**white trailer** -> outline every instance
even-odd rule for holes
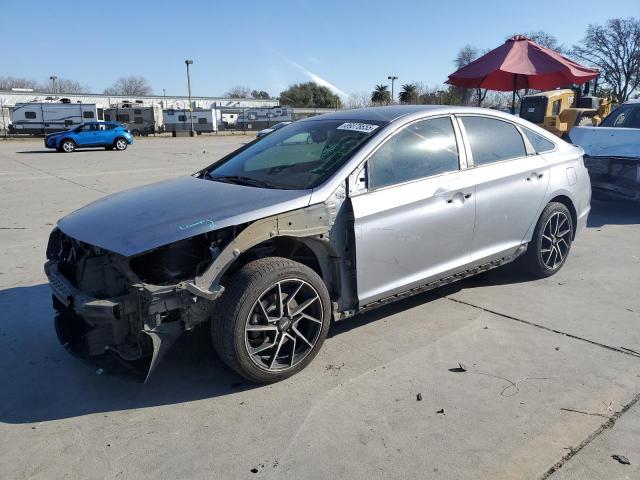
[[[104,110],[104,117],[105,121],[112,121],[120,123],[124,125],[130,130],[133,135],[145,135],[158,133],[162,131],[163,121],[162,110],[160,106],[145,106],[133,103],[123,103],[114,105]]]
[[[11,113],[11,124],[9,128],[10,133],[41,134],[66,130],[86,122],[101,120],[103,109],[98,109],[97,104],[29,102],[31,103],[17,103]]]
[[[191,131],[191,114],[193,117],[193,125],[194,129],[197,133],[210,132],[214,132],[218,130],[220,122],[220,111],[217,109],[196,109],[191,112],[187,109],[163,109],[163,116],[164,132],[170,132]]]

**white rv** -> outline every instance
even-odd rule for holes
[[[220,122],[220,111],[216,109],[196,109],[191,112],[187,109],[163,109],[163,119],[164,131],[168,132],[191,131],[191,114],[193,117],[194,130],[198,133],[209,132],[214,132],[218,130]]]
[[[145,106],[134,103],[122,103],[113,105],[109,108],[105,109],[104,116],[105,121],[112,121],[120,123],[124,125],[130,130],[133,135],[146,135],[162,132],[163,120],[162,110],[160,106]]]
[[[11,124],[8,129],[12,133],[41,134],[65,130],[86,122],[102,120],[103,108],[98,109],[96,104],[66,103],[51,103],[31,102],[29,103],[17,103],[11,113]]]

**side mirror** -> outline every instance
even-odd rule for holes
[[[366,161],[349,176],[349,194],[354,195],[365,192],[367,189],[367,172]]]

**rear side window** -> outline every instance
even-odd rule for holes
[[[468,137],[472,153],[474,165],[478,166],[524,156],[526,155],[525,145],[522,137],[514,125],[508,122],[496,119],[484,117],[462,117],[462,121]]]
[[[83,118],[88,119],[93,119],[94,117],[94,113],[90,111],[87,111],[83,112]]]
[[[25,115],[24,113],[26,119],[34,119],[36,118],[36,114],[35,112],[27,111],[26,110]]]
[[[551,151],[555,149],[555,144],[542,136],[528,129],[523,127],[522,129],[536,152],[537,153],[542,153]]]
[[[424,120],[410,125],[385,142],[371,157],[368,162],[369,187],[374,189],[453,171],[459,170],[459,158],[457,145],[451,119],[447,117]]]

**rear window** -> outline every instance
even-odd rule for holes
[[[608,127],[635,128],[640,128],[640,104],[628,104],[624,105],[621,105],[602,121],[601,126]]]
[[[525,145],[522,137],[514,125],[508,122],[492,118],[484,117],[470,117],[462,117],[462,121],[464,125],[471,148],[474,165],[479,166],[515,158],[522,157],[526,155]]]

